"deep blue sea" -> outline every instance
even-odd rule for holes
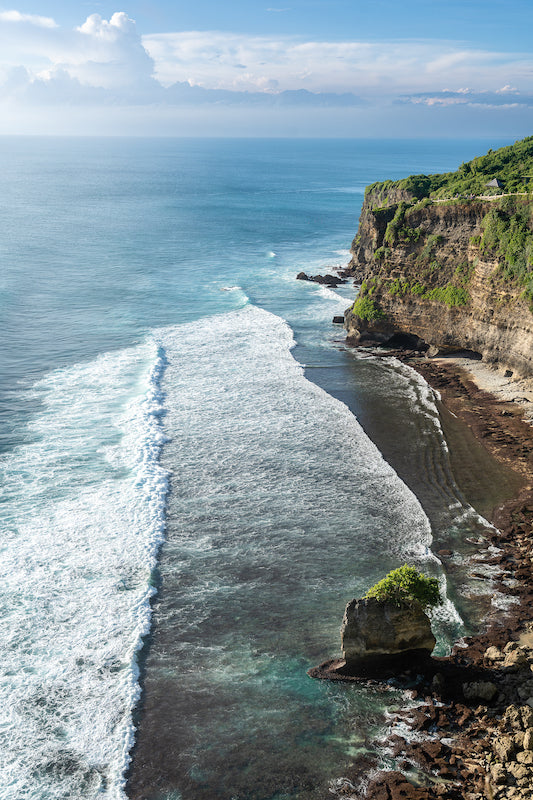
[[[305,670],[340,652],[339,628],[345,603],[406,560],[439,577],[449,599],[436,618],[440,653],[468,627],[467,606],[461,607],[461,571],[446,576],[436,552],[443,544],[483,530],[484,523],[463,499],[450,471],[435,395],[422,379],[401,364],[343,350],[343,330],[330,321],[354,299],[353,285],[333,290],[294,279],[300,270],[315,274],[347,263],[366,185],[374,180],[448,170],[502,142],[457,141],[70,139],[5,137],[0,140],[1,455],[0,664],[0,799],[5,800],[118,800],[125,797],[153,800],[306,800],[331,796],[350,763],[381,729],[383,711],[398,702],[397,695],[311,681]],[[433,499],[423,505],[383,457],[360,423],[370,407],[408,460],[418,463]]]

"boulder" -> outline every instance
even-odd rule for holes
[[[501,736],[493,742],[492,747],[494,753],[499,757],[500,761],[505,762],[512,760],[516,747],[514,739],[508,736]]]
[[[524,730],[526,730],[533,727],[533,709],[529,705],[521,706],[519,710],[521,717],[522,723]]]
[[[419,603],[415,601],[399,605],[390,601],[380,601],[374,598],[352,600],[346,607],[341,630],[341,642],[344,658],[347,666],[355,665],[365,660],[420,651],[430,655],[434,648],[436,641],[431,629],[430,620]]]
[[[498,647],[494,646],[489,646],[485,652],[484,657],[487,661],[496,662],[504,660],[504,655]]]
[[[523,668],[528,667],[529,663],[525,652],[521,649],[516,649],[507,651],[505,647],[506,654],[503,663],[503,668],[510,672],[516,672]]]
[[[464,696],[468,700],[483,700],[489,702],[497,695],[498,689],[496,685],[489,681],[474,681],[476,682],[464,683],[462,687]]]
[[[491,777],[495,785],[499,786],[507,784],[507,772],[502,764],[496,763],[491,766],[490,769]]]
[[[503,721],[506,728],[517,731],[523,730],[528,726],[524,726],[521,711],[521,709],[514,705],[509,705],[506,709],[503,716]]]
[[[533,751],[533,728],[528,728],[525,733],[523,743],[523,749],[527,751]]]

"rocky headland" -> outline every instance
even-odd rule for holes
[[[532,198],[528,191],[530,184],[508,181],[513,191],[492,195],[484,194],[483,183],[506,157],[507,170],[514,154],[518,173],[524,173],[523,152],[533,161],[533,138],[481,159],[476,172],[471,164],[448,176],[413,176],[409,179],[372,185],[366,192],[357,234],[353,242],[350,269],[360,286],[359,295],[346,316],[347,334],[353,342],[407,345],[434,355],[466,351],[488,363],[497,364],[516,378],[533,375],[533,276],[531,266],[533,243]],[[455,188],[472,185],[479,190],[477,194],[456,193]]]
[[[448,657],[430,657],[416,664],[406,664],[393,675],[392,684],[409,692],[413,706],[400,711],[392,723],[385,747],[397,768],[381,770],[379,756],[363,758],[332,792],[339,796],[370,800],[437,800],[530,800],[533,794],[533,430],[527,410],[533,396],[533,204],[527,177],[533,167],[533,142],[531,138],[462,165],[456,173],[443,176],[412,176],[406,180],[372,185],[366,192],[358,233],[353,242],[350,270],[361,290],[345,317],[348,340],[353,346],[386,346],[420,372],[439,393],[447,409],[464,420],[491,454],[521,475],[521,493],[492,511],[492,564],[500,569],[495,590],[509,599],[506,610],[493,609],[482,632],[457,644]],[[368,681],[368,676],[343,676],[338,662],[328,662],[315,669],[315,677]],[[504,186],[493,195],[484,187],[495,176]],[[370,751],[383,752],[384,743],[370,743]],[[451,358],[453,354],[472,359],[466,362]],[[463,368],[480,362],[481,370]],[[490,370],[498,381],[486,380]]]

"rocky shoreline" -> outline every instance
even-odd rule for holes
[[[392,353],[415,369],[439,392],[446,409],[466,421],[476,436],[496,458],[520,473],[522,486],[519,495],[493,510],[490,521],[496,526],[488,538],[493,551],[483,561],[501,569],[494,589],[508,599],[508,611],[496,609],[488,615],[484,632],[457,643],[449,657],[433,658],[394,677],[393,685],[407,690],[416,707],[401,711],[392,722],[387,743],[373,743],[377,750],[385,748],[398,765],[396,770],[379,771],[377,758],[364,757],[342,783],[330,789],[334,796],[373,800],[531,800],[533,783],[533,587],[532,576],[533,524],[533,427],[525,421],[522,405],[503,401],[480,389],[462,368],[447,360],[431,361],[409,352]],[[314,677],[332,678],[338,664],[329,661],[314,670]],[[405,730],[405,724],[411,731],[406,737],[394,729]]]

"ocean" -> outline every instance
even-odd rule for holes
[[[433,619],[441,654],[477,623],[475,595],[487,593],[490,581],[468,579],[468,558],[488,525],[467,502],[453,476],[436,395],[419,376],[398,362],[346,350],[341,327],[331,322],[354,298],[353,285],[332,289],[294,279],[299,270],[314,274],[347,264],[366,185],[376,180],[448,170],[502,142],[465,141],[80,139],[4,137],[1,141],[1,257],[0,456],[2,503],[0,626],[2,705],[0,712],[0,800],[208,800],[308,800],[329,796],[349,765],[382,732],[384,714],[401,701],[397,693],[321,683],[307,678],[306,669],[340,653],[339,629],[344,607],[392,568],[409,561],[439,579],[448,599]],[[449,545],[458,553],[453,570],[445,572],[437,551]]]

